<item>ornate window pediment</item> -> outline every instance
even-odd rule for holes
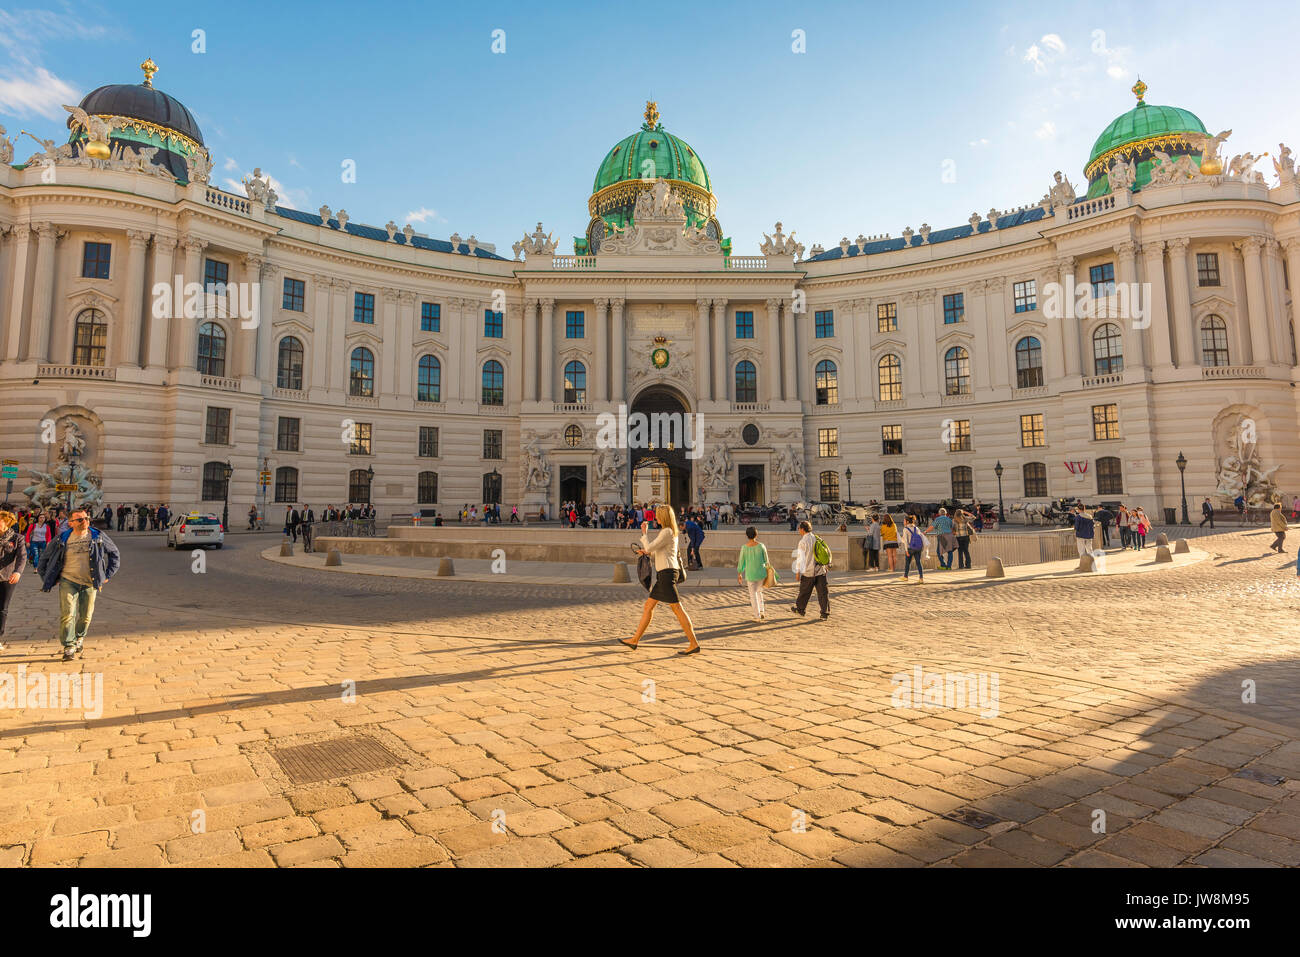
[[[955,345],[967,346],[975,340],[975,336],[968,332],[963,331],[953,330],[947,334],[938,338],[937,343],[942,348],[949,348]]]
[[[1194,318],[1198,320],[1209,314],[1218,314],[1226,319],[1231,314],[1235,312],[1235,302],[1216,294],[1192,303],[1191,307]]]
[[[1027,335],[1031,335],[1042,340],[1048,328],[1046,323],[1031,319],[1024,319],[1007,328],[1007,335],[1009,340],[1018,340]]]
[[[69,293],[65,297],[73,308],[79,309],[86,308],[97,308],[103,310],[108,310],[119,301],[118,298],[100,289],[86,289],[82,288]]]
[[[377,348],[382,347],[382,338],[375,334],[365,330],[357,330],[349,332],[345,336],[346,348],[350,350],[358,345],[365,344],[373,346]]]
[[[809,352],[808,354],[809,358],[815,361],[828,358],[838,361],[843,354],[843,350],[839,347],[827,344]]]
[[[272,326],[277,335],[294,335],[300,338],[311,337],[314,333],[314,328],[306,322],[295,317],[280,319],[273,322]]]
[[[907,345],[905,340],[895,337],[888,338],[879,340],[872,345],[872,354],[877,360],[882,355],[891,352],[902,353],[906,351]]]

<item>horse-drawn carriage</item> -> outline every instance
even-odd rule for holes
[[[753,524],[763,522],[776,523],[786,521],[789,515],[786,507],[774,502],[763,505],[753,502],[747,502],[742,504],[737,515],[738,521],[742,524]]]

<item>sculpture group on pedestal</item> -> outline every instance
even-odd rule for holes
[[[77,491],[71,494],[71,503],[75,506],[93,507],[102,500],[102,478],[89,467],[76,461],[87,452],[85,437],[72,418],[64,418],[63,423],[63,438],[58,454],[58,465],[49,472],[31,469],[29,473],[35,481],[23,491],[37,507],[47,507],[68,502],[68,494],[57,490],[57,485],[77,485]]]

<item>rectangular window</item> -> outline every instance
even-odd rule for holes
[[[962,322],[964,314],[964,293],[955,293],[943,295],[943,302],[944,324],[952,324]]]
[[[503,439],[503,430],[484,430],[483,435],[483,459],[502,459]]]
[[[823,428],[818,430],[818,444],[820,457],[838,457],[838,428]]]
[[[420,327],[422,332],[440,332],[440,303],[422,302],[421,307],[421,323]]]
[[[205,259],[204,276],[205,291],[214,292],[221,294],[228,282],[229,267],[227,263],[210,259]]]
[[[752,311],[737,311],[735,314],[735,339],[750,339],[754,338],[754,323]]]
[[[834,337],[834,321],[833,310],[815,311],[815,338],[829,338]]]
[[[1092,412],[1094,431],[1094,440],[1110,440],[1120,438],[1118,426],[1118,408],[1117,404],[1092,406]]]
[[[1024,494],[1028,497],[1046,497],[1048,493],[1046,464],[1042,463],[1026,463],[1023,468]]]
[[[371,440],[372,436],[370,423],[353,423],[353,437],[350,447],[350,454],[357,455],[371,455]]]
[[[1019,313],[1036,310],[1036,279],[1013,283],[1014,312]]]
[[[904,475],[902,469],[886,469],[884,473],[884,498],[889,501],[901,501],[905,498]]]
[[[305,307],[305,281],[291,278],[285,278],[283,284],[282,308],[291,311],[303,312]]]
[[[969,420],[952,420],[949,442],[949,451],[971,451],[971,428]]]
[[[583,311],[566,311],[566,330],[565,335],[566,339],[584,339],[585,316]]]
[[[83,261],[83,270],[82,274],[83,278],[104,279],[110,278],[111,243],[87,242],[84,244]]]
[[[902,425],[885,425],[881,427],[882,441],[882,455],[901,455],[903,452]]]
[[[279,417],[277,429],[277,451],[300,452],[300,419],[295,417]]]
[[[375,298],[373,294],[357,292],[354,295],[354,322],[369,324],[374,324],[374,310]]]
[[[1216,287],[1221,285],[1219,273],[1218,257],[1216,253],[1196,253],[1198,286],[1205,287]]]
[[[1089,272],[1093,298],[1105,298],[1113,294],[1115,286],[1114,275],[1114,263],[1106,263],[1096,266],[1091,266]]]
[[[484,338],[503,338],[503,312],[497,312],[490,310],[485,310],[484,319]]]
[[[1022,448],[1045,446],[1044,418],[1042,414],[1020,415],[1021,443]]]
[[[821,502],[839,502],[839,473],[832,471],[824,471],[819,475],[820,497]]]
[[[878,322],[878,332],[883,333],[897,331],[897,306],[896,302],[885,303],[879,304],[877,308]]]
[[[419,430],[419,440],[418,453],[420,457],[437,457],[439,453],[439,431],[438,427],[421,426]]]
[[[213,445],[229,445],[230,417],[230,408],[208,407],[206,416],[205,443]]]

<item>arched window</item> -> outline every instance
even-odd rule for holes
[[[433,471],[423,471],[418,474],[417,487],[417,501],[421,504],[436,504],[438,500],[438,474]]]
[[[358,347],[351,352],[349,386],[349,396],[370,397],[374,395],[374,356],[370,350],[364,347]]]
[[[757,403],[757,377],[755,364],[748,360],[743,360],[735,367],[735,402],[740,403]]]
[[[300,340],[292,336],[287,336],[281,340],[278,347],[277,370],[277,388],[299,390],[303,389],[303,365],[304,349]]]
[[[1031,462],[1023,465],[1024,496],[1029,497],[1044,497],[1048,496],[1047,475],[1047,469],[1045,463]]]
[[[441,365],[437,357],[432,355],[425,355],[420,358],[418,368],[417,400],[423,402],[440,402]]]
[[[1044,385],[1041,343],[1036,337],[1026,336],[1018,341],[1015,348],[1016,366],[1016,387],[1022,389]]]
[[[973,500],[973,473],[970,466],[956,466],[951,469],[951,479],[952,497],[960,501]]]
[[[885,469],[884,474],[884,498],[889,501],[901,501],[905,499],[904,474],[901,469]]]
[[[370,504],[371,472],[367,469],[354,469],[349,472],[348,493],[348,502],[356,504]]]
[[[837,367],[833,361],[827,359],[819,362],[815,368],[816,405],[833,405],[838,403]]]
[[[210,322],[202,324],[199,329],[198,344],[197,369],[201,374],[220,377],[225,377],[226,357],[226,333],[220,325]]]
[[[564,402],[568,404],[586,404],[586,370],[584,364],[575,360],[567,363],[564,368]]]
[[[1101,457],[1096,460],[1097,482],[1097,494],[1123,494],[1121,463],[1119,457]]]
[[[1227,332],[1226,324],[1222,318],[1216,315],[1210,315],[1203,320],[1201,326],[1202,364],[1206,366],[1229,366],[1229,356]]]
[[[946,390],[946,395],[970,394],[970,363],[968,351],[964,347],[956,346],[946,351],[944,359]]]
[[[202,484],[202,500],[206,502],[216,502],[223,501],[226,497],[225,462],[208,462],[204,464]]]
[[[285,466],[277,468],[275,476],[275,483],[274,502],[279,503],[295,503],[298,499],[298,486],[299,474],[297,468]]]
[[[1094,358],[1094,375],[1098,376],[1118,373],[1123,370],[1123,357],[1122,336],[1119,326],[1112,323],[1106,323],[1096,329],[1092,335]]]
[[[564,431],[564,440],[567,447],[574,448],[578,447],[581,443],[582,439],[582,430],[577,424],[569,424]]]
[[[498,361],[493,359],[488,361],[483,365],[482,375],[481,404],[493,406],[504,406],[504,370],[502,364]]]
[[[820,494],[820,502],[839,502],[839,473],[834,471],[822,471],[819,476]]]
[[[879,398],[883,401],[897,400],[902,399],[901,359],[896,355],[888,354],[880,358],[878,365],[878,376]]]
[[[103,313],[95,309],[86,309],[79,313],[76,319],[72,365],[104,367],[106,358],[107,323]]]

